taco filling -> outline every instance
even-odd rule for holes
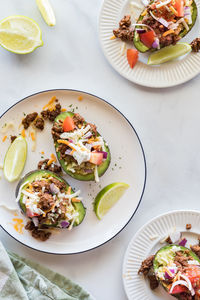
[[[79,225],[82,221],[85,215],[85,209],[81,201],[80,190],[74,192],[70,186],[59,176],[49,171],[40,170],[31,172],[25,176],[19,184],[17,190],[17,198],[16,200],[19,204],[23,212],[32,222],[37,229],[53,227],[72,229],[72,227]]]
[[[188,33],[195,23],[197,15],[197,8],[194,0],[168,0],[164,1],[158,0],[149,4],[141,14],[135,27],[134,38],[134,44],[137,49],[141,52],[145,52],[151,49],[159,49],[170,45],[174,45],[183,37]]]
[[[75,114],[71,112],[66,112],[59,115],[56,119],[53,126],[52,130],[52,134],[54,139],[56,152],[60,163],[64,171],[73,177],[79,180],[94,180],[99,181],[99,177],[106,171],[109,165],[110,161],[110,154],[109,149],[102,136],[98,133],[95,124],[87,123],[83,117],[78,114]]]

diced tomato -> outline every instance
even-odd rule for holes
[[[127,59],[129,64],[132,69],[133,69],[133,68],[137,62],[138,60],[138,51],[135,49],[127,49]]]
[[[177,287],[176,285],[171,293],[172,294],[179,294],[185,292],[189,291],[188,290],[185,286],[177,285]]]
[[[39,216],[39,214],[33,212],[28,208],[27,210],[26,208],[26,213],[27,217],[33,218],[34,217]]]
[[[63,128],[64,132],[66,132],[74,130],[75,126],[74,122],[72,117],[68,116],[67,116],[63,123]]]
[[[146,47],[151,48],[153,43],[155,39],[155,35],[153,30],[149,31],[145,32],[147,33],[141,33],[140,35],[140,39],[141,41]]]
[[[91,153],[90,162],[96,165],[100,165],[102,163],[103,159],[103,153],[93,152]]]
[[[174,8],[175,8],[178,14],[177,16],[179,17],[183,17],[184,15],[184,1],[182,0],[175,0]]]
[[[192,266],[188,267],[185,273],[186,276],[190,279],[191,283],[194,288],[200,289],[200,268],[197,266]]]

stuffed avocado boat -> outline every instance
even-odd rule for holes
[[[177,298],[181,300],[200,300],[200,260],[198,256],[191,250],[183,246],[173,244],[162,247],[155,255],[153,255],[144,261],[143,262],[139,272],[147,275],[150,280],[150,285],[152,289],[156,288],[159,284],[172,296]]]
[[[150,3],[141,14],[139,18],[135,27],[134,36],[134,46],[141,52],[146,52],[151,50],[159,49],[171,45],[175,44],[189,32],[194,25],[197,17],[197,8],[196,4],[194,0],[157,0]]]
[[[80,197],[80,191],[74,192],[66,181],[52,172],[45,170],[38,170],[28,173],[19,183],[16,192],[17,201],[23,213],[31,220],[35,227],[40,229],[45,228],[51,228],[51,227],[72,229],[72,227],[80,225],[84,219],[86,211]]]
[[[103,175],[107,169],[110,163],[111,157],[110,152],[108,146],[101,135],[98,133],[95,124],[87,123],[83,117],[78,114],[70,112],[64,112],[56,117],[52,130],[53,140],[54,138],[55,147],[58,159],[63,169],[67,174],[76,179],[85,181],[89,181],[94,180],[97,182],[99,181],[99,177]]]

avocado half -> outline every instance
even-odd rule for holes
[[[183,251],[187,250],[188,252],[189,250],[189,255],[193,257],[194,259],[200,263],[200,259],[199,258],[191,249],[181,246],[173,244],[172,244],[165,246],[158,250],[154,258],[153,265],[153,267],[155,275],[156,275],[156,271],[157,271],[159,267],[158,256],[165,256],[165,252],[169,250],[174,246],[178,247]],[[164,289],[169,293],[170,290],[168,285],[165,281],[161,280],[156,276],[157,278],[157,279]],[[170,295],[174,297],[181,299],[179,295],[177,294],[173,294],[175,295]]]
[[[154,51],[157,49],[151,48],[149,48],[142,43],[140,39],[139,35],[135,29],[134,34],[134,38],[133,42],[136,49],[141,52],[144,53],[150,50]],[[197,18],[197,7],[195,1],[193,1],[192,6],[193,9],[192,14],[192,24],[188,24],[189,28],[189,31],[188,31],[185,29],[182,30],[179,34],[180,37],[182,38],[191,30],[195,23]],[[142,17],[143,12],[147,9],[145,9],[141,14],[138,19],[137,23],[139,24],[138,21],[142,21],[144,17],[143,15]],[[161,47],[162,48],[163,48],[162,44]],[[139,28],[139,27],[140,26],[136,27]]]
[[[38,180],[42,179],[43,178],[47,178],[51,176],[62,182],[66,183],[66,191],[68,190],[69,186],[69,184],[62,178],[56,174],[47,170],[36,170],[30,172],[23,177],[18,184],[16,190],[16,197],[17,197],[21,186],[25,183],[27,182],[27,185],[24,186],[25,189],[29,183],[31,183],[37,179]],[[86,209],[84,206],[82,202],[74,202],[73,205],[75,209],[79,214],[79,215],[76,219],[73,225],[73,227],[77,226],[81,224],[84,218],[86,213]],[[26,207],[23,202],[23,197],[22,194],[19,200],[19,205],[23,213],[26,215]],[[57,227],[61,228],[58,225],[58,223],[54,224],[49,221],[48,219],[48,223],[43,223],[45,226],[50,227]],[[71,194],[75,192],[71,189]]]
[[[64,172],[75,179],[82,181],[94,181],[95,179],[94,173],[88,174],[83,175],[76,172],[74,173],[68,170],[67,171],[67,167],[65,164],[65,160],[63,159],[61,159],[61,153],[56,151],[57,156],[58,160],[64,171]],[[106,144],[105,140],[104,142],[105,147],[107,154],[108,152],[107,158],[102,164],[97,167],[99,177],[100,177],[105,173],[109,166],[111,160],[111,156],[109,148]],[[64,112],[59,115],[56,118],[54,122],[59,122],[59,120],[64,121],[67,116],[73,117],[74,113],[72,112]],[[55,144],[55,151],[59,145],[56,141]]]

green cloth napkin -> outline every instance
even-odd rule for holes
[[[46,300],[94,300],[85,290],[78,285],[73,282],[65,277],[46,268],[34,262],[21,257],[14,253],[8,252],[8,254],[0,241],[0,299],[3,300]]]

